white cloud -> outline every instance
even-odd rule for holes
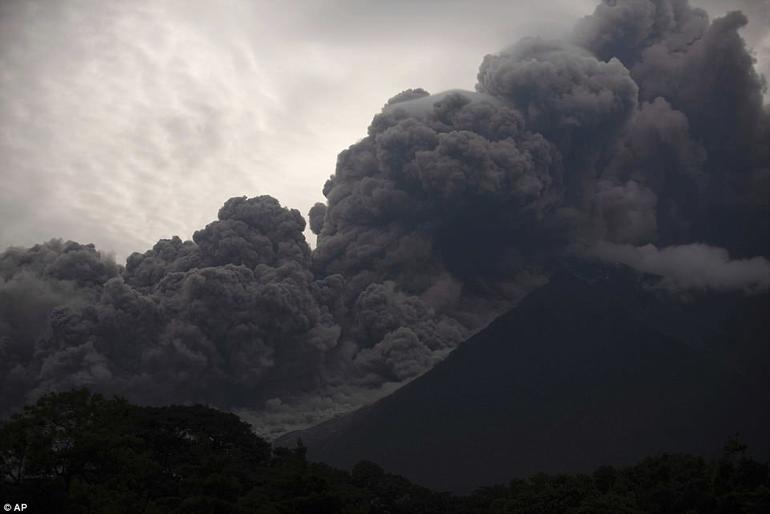
[[[652,245],[639,246],[621,245],[603,242],[588,252],[606,261],[621,263],[643,272],[663,277],[663,285],[673,289],[683,289],[744,290],[750,292],[766,290],[770,287],[770,261],[763,257],[731,260],[726,249],[700,244],[692,244],[659,248]]]

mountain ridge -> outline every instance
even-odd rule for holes
[[[579,265],[556,274],[548,284],[530,294],[519,305],[459,346],[446,360],[391,395],[348,416],[279,439],[279,445],[301,436],[312,458],[343,467],[366,458],[429,487],[459,491],[533,472],[576,472],[601,463],[626,464],[644,455],[664,451],[715,455],[727,438],[739,431],[759,453],[767,453],[767,443],[757,440],[767,424],[767,407],[757,406],[755,377],[741,373],[724,361],[722,350],[684,342],[665,333],[687,330],[659,317],[678,303],[667,304],[668,294],[650,289],[649,278],[622,267]],[[712,333],[710,328],[694,327],[691,332]]]

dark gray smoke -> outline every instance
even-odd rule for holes
[[[739,33],[748,21],[741,12],[733,12],[710,23],[705,11],[691,8],[684,0],[629,0],[624,2],[606,2],[577,24],[575,42],[592,51],[601,59],[617,58],[623,63],[638,86],[642,108],[623,143],[624,147],[609,170],[614,179],[633,179],[651,189],[658,198],[657,218],[659,242],[664,245],[696,241],[729,248],[741,258],[770,252],[769,224],[770,215],[770,113],[762,106],[765,81],[757,74],[752,57]]]
[[[66,306],[77,308],[89,306],[98,301],[105,283],[118,277],[119,269],[112,259],[102,256],[93,246],[55,240],[26,249],[11,248],[0,254],[0,393],[0,412],[4,413],[24,402],[29,391],[37,387],[39,380],[37,372],[42,358],[39,346],[50,337],[57,310]]]
[[[162,241],[144,255],[132,254],[123,275],[97,284],[92,303],[60,306],[51,313],[51,334],[37,342],[39,359],[37,392],[84,384],[158,402],[181,401],[201,401],[230,406],[266,399],[271,381],[292,383],[288,389],[315,386],[316,360],[336,345],[339,334],[331,312],[323,302],[323,290],[334,277],[317,281],[309,270],[310,252],[302,234],[306,224],[298,212],[285,209],[269,196],[250,199],[232,198],[220,209],[219,220],[194,234],[194,242]]]
[[[85,385],[147,403],[196,401],[245,410],[268,431],[300,427],[371,401],[428,370],[462,340],[545,281],[562,259],[576,253],[622,263],[660,277],[664,286],[675,289],[743,289],[750,292],[770,288],[770,230],[770,113],[762,106],[763,82],[739,33],[747,18],[738,12],[710,22],[706,13],[681,0],[619,0],[605,2],[579,23],[570,42],[527,38],[482,62],[476,92],[453,90],[431,96],[422,89],[409,89],[391,98],[374,118],[365,138],[339,154],[336,171],[323,188],[326,200],[310,209],[309,226],[319,239],[312,253],[304,238],[305,219],[269,197],[228,199],[218,219],[193,235],[192,241],[162,240],[144,254],[131,254],[123,270],[89,246],[54,241],[25,250],[12,248],[0,256],[0,407],[4,413],[44,392]]]

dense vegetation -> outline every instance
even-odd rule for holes
[[[29,503],[28,512],[165,513],[383,513],[615,513],[770,513],[770,468],[747,457],[745,447],[734,441],[728,444],[722,457],[712,462],[688,455],[661,455],[627,468],[601,467],[592,474],[554,475],[538,474],[503,485],[481,489],[466,497],[434,492],[387,473],[374,463],[360,462],[349,472],[306,461],[304,447],[273,449],[236,416],[200,406],[138,407],[118,398],[109,399],[83,391],[47,395],[0,426],[0,500]]]

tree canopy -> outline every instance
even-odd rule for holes
[[[139,407],[119,398],[110,399],[82,390],[47,395],[0,426],[0,496],[26,502],[32,512],[161,513],[245,513],[274,514],[293,513],[394,514],[405,513],[524,514],[555,513],[575,514],[700,513],[758,513],[770,511],[770,473],[768,465],[748,458],[745,447],[737,441],[729,441],[721,458],[711,461],[688,455],[662,455],[649,458],[633,466],[618,468],[604,465],[590,474],[553,475],[539,474],[512,480],[509,484],[481,488],[465,498],[432,491],[389,473],[373,462],[361,461],[350,472],[307,461],[301,440],[295,448],[272,448],[235,415],[200,406]]]

